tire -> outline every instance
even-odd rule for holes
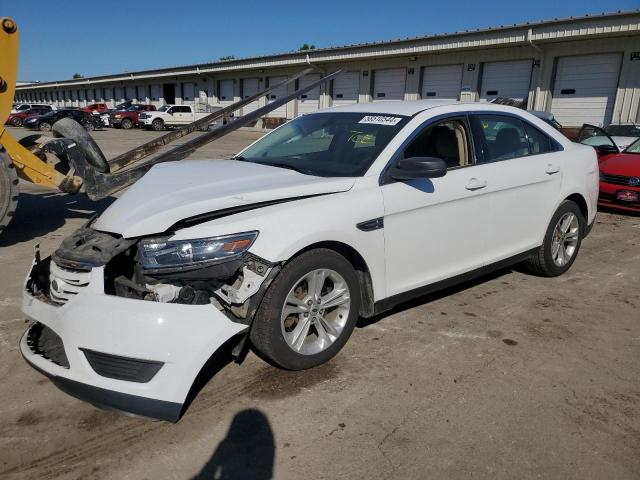
[[[545,277],[553,277],[561,275],[570,269],[578,254],[586,227],[586,221],[578,205],[573,201],[565,200],[558,208],[552,218],[545,234],[543,243],[533,257],[526,261],[525,265],[530,272]],[[575,221],[567,223],[568,219],[575,219]],[[564,232],[565,225],[569,229]]]
[[[151,128],[155,131],[161,131],[165,130],[165,125],[163,120],[161,119],[154,119],[152,122]]]
[[[95,131],[95,124],[92,122],[86,121],[83,125],[86,131]]]
[[[132,120],[126,118],[121,121],[121,128],[124,129],[130,129],[134,127]]]
[[[75,121],[69,118],[63,118],[54,124],[52,130],[55,137],[60,138],[68,138],[74,140],[83,150],[87,159],[87,162],[99,171],[105,173],[109,173],[109,165],[104,155],[96,143],[84,127]]]
[[[354,328],[359,315],[360,301],[360,289],[357,276],[352,266],[344,257],[332,250],[326,249],[315,249],[304,253],[287,263],[274,280],[267,291],[258,310],[250,331],[249,338],[257,353],[271,363],[289,370],[303,370],[325,363],[337,354],[347,342]],[[320,297],[326,299],[326,303],[342,301],[339,305],[332,305],[325,313],[322,302],[314,303],[309,294],[310,283],[305,278],[323,278],[321,291],[326,292]],[[293,302],[287,302],[289,309],[296,311],[285,318],[283,313],[286,299],[295,295],[295,307]],[[335,300],[331,300],[330,295],[343,291]],[[296,331],[303,332],[303,336],[296,336]],[[324,272],[327,277],[322,277],[318,272]]]
[[[17,207],[19,190],[18,189],[18,177],[14,165],[4,149],[0,145],[0,234],[12,219]]]
[[[15,127],[21,127],[23,123],[23,119],[19,117],[15,117],[11,119],[11,125]]]
[[[47,122],[41,122],[38,127],[40,131],[47,131],[47,132],[52,130],[52,125]]]

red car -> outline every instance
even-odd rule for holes
[[[39,108],[30,108],[32,109],[20,111],[16,113],[11,113],[7,119],[5,123],[15,127],[21,127],[27,117],[38,115],[42,115],[51,111],[51,109]]]
[[[146,111],[155,111],[156,109],[155,105],[141,104],[131,104],[126,109],[114,111],[110,115],[110,123],[113,127],[117,128],[130,129],[139,124],[139,113]]]
[[[628,211],[640,212],[640,138],[637,139],[625,149],[621,151],[613,140],[603,129],[590,125],[584,125],[580,132],[579,139],[581,143],[593,146],[597,150],[600,173],[600,191],[598,204],[603,207]]]
[[[83,108],[81,110],[85,111],[89,113],[101,113],[105,112],[109,109],[106,103],[93,103],[95,104],[90,104]]]

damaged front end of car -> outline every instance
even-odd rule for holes
[[[247,352],[246,337],[263,295],[281,267],[248,252],[258,234],[254,231],[202,239],[173,241],[170,236],[125,239],[118,235],[96,230],[87,225],[68,237],[50,257],[41,258],[38,250],[25,284],[23,311],[33,322],[21,340],[21,350],[26,360],[66,392],[101,407],[153,418],[177,421],[194,380],[209,358],[224,345],[230,346],[237,361],[241,361]]]
[[[59,306],[69,301],[82,285],[82,280],[69,278],[74,274],[81,275],[97,267],[104,267],[104,294],[144,301],[190,305],[212,305],[234,322],[250,325],[261,299],[280,267],[247,251],[258,236],[257,231],[199,239],[172,241],[169,236],[126,239],[114,234],[97,231],[87,225],[66,238],[50,258],[40,260],[38,254],[27,283],[27,290],[33,295]]]

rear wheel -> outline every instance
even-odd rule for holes
[[[131,119],[126,118],[121,121],[121,125],[122,129],[130,129],[133,127],[133,123]]]
[[[526,266],[533,274],[549,277],[558,276],[566,272],[576,259],[581,243],[586,221],[578,205],[574,201],[566,200],[559,207],[552,218],[545,235],[543,244],[534,256],[526,262]]]
[[[22,118],[18,117],[13,117],[10,122],[12,126],[17,127],[21,127],[23,123],[23,122]]]
[[[14,166],[4,149],[0,145],[0,234],[7,225],[8,225],[12,218],[16,209],[18,201],[18,177]]]
[[[359,283],[354,269],[344,257],[329,249],[316,249],[304,253],[287,263],[268,289],[258,311],[250,332],[250,340],[259,353],[268,360],[286,369],[299,370],[310,368],[325,363],[339,352],[351,335],[359,314]]]
[[[165,126],[163,120],[161,119],[154,119],[152,123],[152,129],[155,131],[161,131],[165,130]]]

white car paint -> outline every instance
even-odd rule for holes
[[[537,117],[517,109],[499,105],[426,100],[415,102],[386,102],[350,105],[322,111],[354,112],[410,116],[410,120],[384,148],[363,176],[351,178],[328,178],[311,176],[275,167],[239,161],[190,161],[157,165],[100,216],[91,228],[131,238],[155,235],[165,232],[180,220],[232,207],[297,197],[301,198],[209,220],[169,232],[170,240],[194,239],[252,231],[260,232],[248,252],[273,264],[285,263],[302,250],[320,242],[337,242],[354,248],[364,261],[371,277],[373,301],[378,302],[524,252],[540,245],[550,220],[558,205],[570,195],[581,195],[587,203],[587,223],[594,222],[598,192],[598,168],[594,149],[573,143]],[[71,366],[66,370],[35,354],[23,338],[20,349],[27,360],[45,373],[98,388],[181,405],[205,360],[230,338],[247,330],[247,325],[232,321],[213,305],[187,305],[128,299],[104,293],[104,267],[93,267],[88,286],[61,307],[55,307],[25,291],[23,311],[30,318],[48,326],[62,337]],[[380,184],[381,175],[397,151],[416,129],[441,116],[477,112],[501,112],[519,116],[547,134],[562,146],[562,151],[449,170],[445,177]],[[165,365],[149,383],[140,384],[98,376],[92,369],[78,349],[85,348],[122,356],[164,361]],[[368,232],[356,228],[357,223],[384,217],[384,227]],[[467,189],[470,184],[485,186],[479,189]]]

